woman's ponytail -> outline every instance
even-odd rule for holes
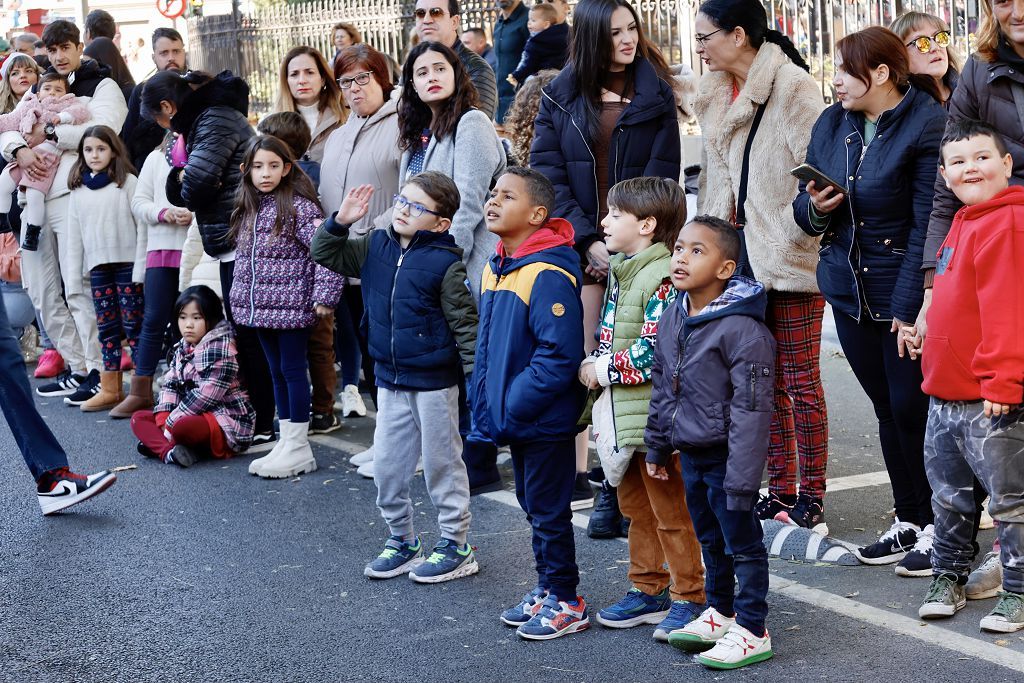
[[[786,56],[795,64],[805,71],[809,72],[810,68],[797,49],[791,39],[775,29],[768,29],[765,34],[765,40],[780,47]]]

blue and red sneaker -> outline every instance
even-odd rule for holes
[[[518,604],[503,611],[500,618],[503,623],[509,626],[517,627],[528,622],[540,609],[544,600],[548,594],[546,590],[538,586],[533,589],[530,593],[526,594]]]
[[[527,622],[518,627],[517,634],[524,639],[537,640],[545,640],[552,639],[589,628],[590,623],[586,604],[581,595],[570,601],[558,601],[554,595],[549,595],[543,602],[539,611]]]

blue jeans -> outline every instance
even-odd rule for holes
[[[766,600],[769,579],[767,551],[763,542],[762,528],[752,509],[745,511],[728,510],[724,482],[726,471],[726,460],[717,458],[705,460],[681,454],[680,458],[687,504],[697,537],[701,545],[706,572],[706,593],[708,603],[725,616],[732,616],[735,612],[737,623],[758,636],[763,636],[768,608]],[[737,578],[739,585],[738,593],[734,585]]]
[[[258,328],[256,332],[263,348],[268,362],[273,383],[273,391],[280,419],[298,423],[310,421],[311,391],[308,376],[307,347],[311,328],[282,330]]]
[[[0,406],[24,459],[34,478],[38,479],[45,472],[69,465],[66,454],[36,409],[24,362],[22,357],[18,340],[13,333],[2,297],[0,297]]]
[[[144,287],[145,296],[144,305],[144,315],[135,355],[135,375],[140,376],[153,377],[163,346],[166,331],[178,294],[179,269],[167,267],[155,267],[146,269]]]
[[[341,366],[341,386],[359,385],[359,378],[362,356],[360,341],[357,329],[358,321],[354,319],[351,295],[347,296],[350,289],[355,289],[359,307],[358,314],[362,312],[360,287],[347,284],[343,294],[335,309],[335,351],[336,357]]]
[[[19,284],[10,283],[0,280],[0,290],[8,316],[8,321],[12,328],[16,337],[20,337],[24,330],[35,318],[35,312],[27,291]]]

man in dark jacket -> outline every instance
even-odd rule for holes
[[[698,216],[681,230],[672,257],[670,278],[680,294],[660,320],[652,376],[652,397],[645,438],[648,474],[656,479],[668,479],[665,463],[678,450],[685,484],[687,505],[705,558],[708,608],[699,618],[669,636],[672,644],[684,649],[708,650],[697,659],[712,668],[734,668],[772,657],[771,641],[765,628],[768,563],[760,525],[753,510],[768,452],[774,389],[775,340],[763,321],[768,297],[762,284],[734,274],[740,254],[740,239],[733,225],[712,216]],[[733,647],[732,639],[743,638],[749,647]],[[734,596],[734,578],[739,577],[739,594]]]
[[[494,71],[482,57],[466,47],[459,38],[460,18],[460,8],[457,0],[417,0],[415,8],[415,24],[417,33],[421,41],[436,41],[452,47],[464,65],[478,94],[478,107],[493,119],[497,110],[498,96]]]
[[[160,145],[166,133],[158,124],[141,115],[141,98],[145,82],[135,85],[128,101],[128,114],[121,132],[121,137],[128,149],[133,164],[138,172],[150,152]],[[158,72],[170,69],[178,71],[186,70],[186,54],[182,37],[176,30],[166,27],[160,27],[155,30],[152,37],[153,60]]]
[[[506,79],[515,70],[521,58],[529,33],[527,23],[529,11],[521,0],[496,0],[501,11],[493,30],[493,43],[497,61],[496,77],[497,81],[498,103],[496,119],[499,123],[503,121],[506,112],[511,105],[515,95],[515,89]]]

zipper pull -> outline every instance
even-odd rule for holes
[[[406,252],[402,252],[397,262],[397,265],[399,268],[402,264],[404,259],[405,253]]]
[[[677,395],[679,393],[680,385],[679,380],[679,376],[678,372],[675,372],[672,379],[673,395]]]

